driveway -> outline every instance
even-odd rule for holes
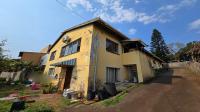
[[[143,86],[132,90],[121,102],[113,107],[108,107],[108,108],[97,106],[90,106],[92,105],[86,106],[84,105],[76,107],[66,109],[65,111],[68,112],[200,112],[200,76],[196,76],[185,70],[183,69],[177,68],[175,69],[171,69],[167,72],[162,74],[162,76]]]

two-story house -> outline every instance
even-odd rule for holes
[[[154,69],[162,67],[162,60],[150,53],[143,48],[147,45],[139,39],[131,40],[127,37],[99,18],[96,18],[78,25],[68,29],[63,32],[58,39],[57,39],[49,50],[50,54],[45,68],[44,73],[52,77],[53,83],[58,85],[60,90],[68,88],[72,90],[84,92],[84,95],[88,95],[87,94],[88,89],[92,89],[96,90],[102,84],[106,82],[110,82],[114,83],[126,81],[140,83],[154,76]]]

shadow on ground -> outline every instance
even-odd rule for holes
[[[174,71],[176,70],[173,69],[169,69],[167,70],[163,73],[162,74],[158,74],[157,77],[151,79],[145,82],[144,84],[158,83],[165,84],[172,84],[172,80],[175,79],[179,79],[184,78],[182,76],[174,75]]]

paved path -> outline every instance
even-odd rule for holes
[[[67,112],[200,112],[200,76],[195,76],[183,69],[172,69],[161,77],[152,81],[152,82],[141,87],[137,88],[133,90],[125,97],[123,101],[113,107],[105,108],[106,107],[90,106],[81,106],[68,109],[64,110]]]

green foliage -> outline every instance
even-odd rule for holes
[[[37,102],[33,103],[26,103],[26,107],[24,111],[22,112],[54,112],[54,109],[47,104],[48,103],[42,102]],[[9,112],[10,108],[11,108],[12,102],[10,101],[0,101],[0,112]]]
[[[154,29],[152,34],[151,41],[151,51],[154,55],[158,56],[158,57],[166,62],[169,62],[170,60],[170,58],[169,58],[171,54],[168,47],[167,46],[163,38],[161,33],[156,29]]]
[[[5,46],[6,42],[6,40],[2,40],[0,43],[0,60],[4,59],[5,55],[3,53],[5,50],[2,48]]]
[[[71,100],[63,97],[61,99],[61,103],[60,101],[62,107],[68,106],[74,103],[71,103]]]
[[[0,83],[2,83],[6,81],[6,78],[0,77]]]
[[[52,94],[57,92],[58,91],[58,87],[53,85],[50,83],[49,86],[43,89],[43,94]]]
[[[123,91],[125,92],[122,92],[115,96],[111,98],[104,100],[103,103],[104,106],[112,106],[118,103],[122,100],[123,100],[124,97],[128,94],[127,91]]]
[[[12,104],[12,102],[8,101],[0,101],[0,112],[9,112]]]
[[[121,92],[115,96],[110,98],[103,101],[102,102],[103,105],[106,106],[113,106],[117,104],[124,99],[124,98],[129,92],[135,88],[142,86],[144,84],[134,84],[136,85],[131,85],[126,89]]]
[[[200,41],[195,41],[187,43],[187,45],[183,48],[180,49],[175,55],[176,59],[182,61],[188,61],[193,60],[197,61],[200,60]]]

